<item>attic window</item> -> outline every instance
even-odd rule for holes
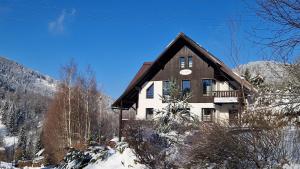
[[[180,69],[181,68],[185,68],[185,58],[184,57],[180,57],[179,60]]]
[[[190,69],[193,65],[193,63],[192,56],[189,56],[188,59],[188,66]]]

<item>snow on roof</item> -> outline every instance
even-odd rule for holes
[[[239,77],[239,78],[244,79],[244,77],[240,76],[241,75],[236,72],[237,71],[232,71],[233,73]]]

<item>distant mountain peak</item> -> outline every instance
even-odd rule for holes
[[[246,70],[248,69],[252,77],[259,75],[263,77],[265,80],[265,81],[269,83],[278,82],[282,81],[282,77],[283,79],[286,73],[287,73],[285,69],[285,65],[282,63],[274,61],[255,61],[240,65],[238,67],[233,70],[242,76],[244,75]]]

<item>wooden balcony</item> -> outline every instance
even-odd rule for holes
[[[215,97],[214,98],[214,103],[238,103],[238,99],[240,95],[240,91],[236,90],[232,91],[213,91],[211,92],[211,96]]]
[[[241,93],[237,90],[233,90],[235,91],[212,91],[212,96],[217,97],[239,97],[239,93]]]

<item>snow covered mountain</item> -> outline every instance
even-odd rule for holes
[[[24,90],[30,91],[43,95],[51,96],[55,92],[56,84],[57,86],[57,81],[50,77],[46,75],[44,75],[38,72],[25,67],[19,63],[15,62],[3,57],[0,57],[0,90],[9,91]]]
[[[1,160],[10,160],[14,155],[6,152],[12,152],[11,149],[16,146],[20,146],[20,144],[26,145],[22,151],[27,153],[26,156],[31,157],[39,150],[40,134],[44,115],[47,111],[47,107],[56,90],[56,86],[58,85],[58,81],[46,75],[40,73],[31,69],[27,68],[20,64],[3,57],[0,57],[0,155],[1,153],[1,149],[5,151],[5,158]]]
[[[250,62],[246,64],[241,65],[234,69],[234,71],[238,73],[240,75],[244,75],[247,69],[249,70],[251,77],[253,77],[257,75],[260,75],[265,78],[265,82],[270,83],[278,83],[283,80],[282,79],[287,73],[284,67],[286,66],[284,64],[272,61],[253,61],[255,62]]]

